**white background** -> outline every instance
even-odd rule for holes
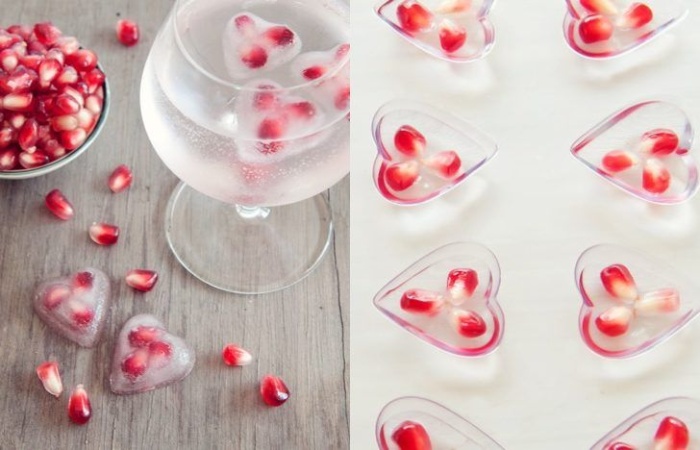
[[[581,252],[593,244],[608,242],[621,244],[658,256],[692,277],[700,273],[699,195],[681,206],[662,207],[645,204],[608,185],[569,154],[570,145],[583,133],[611,113],[640,99],[661,98],[676,102],[700,128],[700,6],[691,1],[689,16],[653,47],[611,63],[594,64],[578,57],[565,44],[562,31],[565,1],[498,0],[491,16],[496,28],[496,46],[485,60],[457,71],[408,44],[374,15],[372,2],[354,0],[353,9],[353,55],[351,236],[351,440],[353,450],[375,449],[374,424],[381,407],[394,398],[407,395],[424,396],[445,405],[488,432],[507,449],[587,449],[619,422],[649,403],[673,395],[700,396],[700,323],[693,323],[673,339],[642,356],[631,360],[606,360],[590,352],[580,339],[577,323],[580,300],[573,281],[574,263]],[[439,246],[458,240],[476,241],[489,247],[501,261],[502,283],[499,298],[506,315],[505,337],[497,353],[481,359],[464,359],[442,352],[413,336],[382,316],[372,304],[373,295],[389,280],[420,257]],[[448,195],[419,207],[397,207],[384,200],[374,188],[370,171],[376,153],[370,131],[372,114],[386,101],[400,98],[426,101],[466,119],[496,138],[500,153],[478,173]]]

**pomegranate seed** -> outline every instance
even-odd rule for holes
[[[49,139],[46,143],[44,147],[44,151],[48,156],[51,161],[57,160],[62,157],[67,153],[66,149],[59,144],[57,140],[53,139]]]
[[[412,314],[421,314],[431,316],[437,314],[441,309],[444,303],[442,296],[440,294],[430,291],[419,289],[411,289],[406,291],[405,291],[400,300],[400,306],[402,310]]]
[[[252,361],[252,356],[249,352],[242,348],[234,344],[227,344],[224,348],[222,352],[222,357],[225,364],[229,366],[244,366],[250,364]]]
[[[55,85],[60,86],[72,85],[78,82],[79,78],[78,73],[74,67],[67,64],[56,78],[55,76],[54,83]]]
[[[18,36],[10,33],[5,30],[0,29],[0,51],[8,48],[19,41],[21,38]]]
[[[642,187],[647,191],[654,194],[660,194],[668,190],[670,186],[671,178],[670,172],[660,160],[652,158],[646,161],[643,172]]]
[[[75,116],[78,122],[78,126],[85,131],[86,137],[88,132],[91,131],[96,121],[96,119],[90,111],[84,108],[79,111],[77,115]]]
[[[167,343],[160,341],[154,341],[149,344],[148,349],[150,355],[156,357],[162,357],[169,358],[172,354],[172,347]]]
[[[253,20],[250,16],[245,15],[241,15],[236,17],[234,21],[237,28],[241,31],[251,31],[255,28],[255,24]]]
[[[18,66],[19,62],[19,58],[18,54],[13,50],[14,46],[13,48],[4,50],[0,52],[0,64],[6,72],[10,72],[14,70]]]
[[[597,317],[595,321],[596,326],[600,332],[608,336],[613,337],[621,336],[627,332],[634,313],[627,306],[616,306],[610,308]]]
[[[448,275],[447,282],[447,288],[453,298],[458,299],[463,299],[470,298],[478,285],[478,275],[476,271],[471,269],[452,269]]]
[[[419,164],[415,161],[405,161],[407,162],[397,163],[392,165],[387,168],[385,174],[386,183],[393,191],[402,191],[411,187],[417,180],[419,176]]]
[[[119,233],[119,229],[117,226],[104,223],[93,223],[89,229],[89,235],[92,241],[100,245],[108,246],[114,244],[118,241]]]
[[[18,154],[17,150],[11,148],[1,151],[0,152],[0,171],[14,170],[18,166],[19,162]]]
[[[26,116],[23,115],[23,114],[15,113],[11,115],[8,114],[7,119],[9,123],[13,128],[17,130],[20,129],[26,120]]]
[[[441,3],[437,9],[437,12],[444,14],[451,14],[465,12],[471,8],[472,4],[471,0],[446,0]]]
[[[128,338],[129,341],[132,346],[138,348],[148,347],[151,343],[157,340],[161,333],[159,329],[151,327],[140,326],[130,331]]]
[[[110,175],[108,179],[108,186],[110,190],[114,193],[119,193],[129,188],[132,182],[133,176],[132,172],[128,166],[122,164],[117,167]]]
[[[97,58],[96,54],[92,51],[87,49],[79,49],[73,53],[66,56],[66,64],[72,66],[79,72],[86,72],[91,70],[95,68],[97,64]]]
[[[71,296],[72,292],[67,286],[57,285],[49,289],[46,293],[43,303],[48,310],[52,310],[65,301]]]
[[[74,209],[72,205],[59,189],[54,189],[47,194],[45,198],[45,203],[48,209],[57,217],[62,220],[70,220],[74,215]]]
[[[278,98],[275,92],[269,92],[275,89],[275,86],[266,85],[262,85],[257,88],[261,90],[255,93],[253,100],[253,106],[259,111],[265,111],[273,109],[277,107],[278,102]]]
[[[96,95],[89,95],[85,100],[85,108],[92,113],[95,117],[99,117],[101,113],[103,104],[103,100]]]
[[[116,35],[119,42],[125,46],[132,46],[136,44],[139,40],[140,34],[138,25],[133,21],[126,19],[122,19],[117,21],[116,28]]]
[[[49,46],[55,44],[58,39],[62,35],[61,31],[50,22],[44,22],[35,24],[34,29],[34,34],[40,43],[44,45]]]
[[[5,96],[2,100],[2,107],[6,110],[21,112],[25,112],[31,110],[31,108],[33,97],[32,93],[19,93],[15,94],[9,94]]]
[[[335,59],[338,61],[342,61],[349,53],[351,48],[349,43],[345,43],[338,46],[336,52]]]
[[[461,160],[456,152],[451,150],[449,151],[442,151],[423,160],[424,164],[442,178],[449,179],[456,177],[461,169]]]
[[[394,431],[391,437],[398,447],[398,450],[433,450],[432,444],[429,436],[425,428],[420,423],[408,420],[398,425]]]
[[[670,288],[665,288],[646,293],[638,300],[634,304],[634,308],[635,312],[641,315],[654,315],[660,313],[670,313],[678,311],[680,307],[680,294],[676,289]]]
[[[666,129],[656,129],[645,133],[642,137],[640,147],[640,152],[657,156],[663,156],[671,154],[679,147],[679,140],[678,136],[674,131]]]
[[[312,66],[305,69],[302,72],[303,77],[308,80],[313,80],[321,77],[326,73],[326,69],[324,66],[316,65],[317,66]]]
[[[463,47],[466,41],[467,35],[465,28],[448,19],[444,19],[439,26],[439,34],[440,44],[443,50],[447,53],[453,53]]]
[[[85,327],[89,325],[94,319],[94,312],[88,307],[83,305],[75,304],[75,303],[70,305],[71,313],[71,318],[75,326],[80,327]]]
[[[94,276],[91,272],[85,271],[84,272],[80,272],[75,275],[72,280],[74,288],[77,290],[87,290],[92,288],[94,280]]]
[[[632,3],[625,11],[617,22],[617,24],[620,28],[627,29],[635,29],[640,28],[650,23],[653,19],[653,13],[650,7],[643,3]]]
[[[348,108],[350,100],[350,84],[345,84],[339,88],[335,95],[334,102],[334,106],[339,110],[344,110]]]
[[[274,154],[284,149],[284,144],[281,142],[268,142],[266,143],[257,143],[256,148],[261,154]]]
[[[59,397],[63,391],[63,386],[59,371],[58,363],[54,361],[49,361],[41,364],[35,369],[38,377],[42,383],[45,390],[52,395],[56,397]]]
[[[45,58],[39,55],[26,55],[20,59],[20,64],[28,69],[35,70],[33,71],[38,71],[40,65],[44,60]]]
[[[291,116],[297,119],[304,120],[309,120],[313,118],[316,114],[316,109],[313,104],[307,101],[302,101],[287,105],[285,109],[289,112]]]
[[[579,24],[579,34],[583,42],[587,44],[591,44],[608,40],[612,36],[614,28],[612,22],[607,18],[601,15],[592,15],[584,18]]]
[[[638,293],[635,281],[627,267],[621,264],[613,264],[602,269],[600,275],[601,281],[606,291],[612,296],[616,298],[628,300],[634,300],[638,298]]]
[[[104,73],[98,68],[97,68],[85,73],[82,78],[85,83],[87,84],[89,93],[95,93],[96,90],[103,85],[106,78]]]
[[[11,144],[15,138],[16,133],[13,129],[9,127],[4,128],[0,129],[0,148],[4,148]]]
[[[76,38],[71,36],[63,36],[58,39],[56,43],[55,48],[59,49],[62,54],[66,55],[70,55],[75,52],[80,48],[80,44]]]
[[[617,9],[611,0],[581,0],[581,4],[584,8],[593,13],[599,14],[614,15],[619,14]]]
[[[53,60],[57,61],[60,65],[61,66],[63,66],[65,62],[65,55],[60,49],[56,48],[53,48],[47,52],[45,56],[45,59],[49,60]]]
[[[414,0],[404,0],[397,8],[396,13],[399,24],[402,29],[411,34],[429,30],[433,25],[433,14],[418,2]]]
[[[278,407],[285,403],[289,398],[290,394],[288,389],[284,382],[278,377],[270,375],[267,375],[262,378],[260,385],[260,394],[264,402],[271,407]]]
[[[604,170],[611,173],[616,173],[624,171],[637,164],[637,159],[633,153],[623,150],[612,150],[604,155],[601,163]]]
[[[59,89],[59,92],[62,94],[68,95],[70,96],[77,101],[80,106],[83,107],[84,105],[85,99],[83,95],[77,90],[72,87],[68,86],[64,86]]]
[[[62,66],[60,62],[54,59],[44,59],[39,65],[38,72],[40,83],[42,87],[48,87],[51,83],[62,70]]]
[[[637,450],[636,448],[628,444],[619,442],[615,442],[615,443],[609,445],[605,447],[605,450]]]
[[[469,338],[476,338],[481,336],[486,333],[487,326],[483,318],[479,314],[474,311],[468,310],[454,310],[451,315],[451,321],[454,328],[460,335]]]
[[[142,376],[147,370],[149,353],[145,350],[137,350],[129,355],[122,361],[121,370],[127,378],[133,381]]]
[[[33,153],[25,152],[19,152],[19,163],[23,168],[28,169],[39,167],[47,163],[49,160],[48,156],[44,153],[40,151],[34,151]]]
[[[59,135],[59,139],[62,146],[69,150],[75,150],[83,144],[87,138],[87,132],[81,128],[77,128],[69,131],[62,131]]]
[[[88,395],[82,384],[78,384],[73,391],[70,397],[68,405],[68,415],[70,420],[76,424],[80,425],[84,425],[90,420],[92,411]]]
[[[426,145],[426,139],[420,132],[413,127],[408,125],[403,125],[396,131],[394,138],[394,144],[397,150],[410,157],[418,157],[422,155]]]
[[[18,59],[27,55],[27,43],[25,42],[18,42],[8,49],[8,50],[12,51],[16,55]]]
[[[61,94],[56,97],[53,102],[52,107],[53,112],[59,115],[71,115],[76,113],[80,111],[81,106],[75,98],[69,95],[65,94]]]
[[[19,131],[18,136],[18,143],[21,148],[26,151],[30,148],[35,146],[38,140],[38,124],[36,120],[32,118],[27,120]]]
[[[38,77],[35,71],[20,66],[8,74],[4,74],[0,75],[0,90],[9,94],[15,94],[29,91],[32,87]]]
[[[284,135],[286,131],[287,127],[287,121],[282,118],[279,117],[275,118],[269,118],[263,119],[258,128],[258,137],[262,139],[278,139]]]
[[[655,435],[654,442],[654,450],[687,450],[689,446],[690,441],[688,429],[684,422],[677,418],[672,416],[666,416],[660,423]]]
[[[294,34],[292,30],[285,26],[273,26],[264,32],[263,37],[274,46],[286,46],[292,44],[294,41]]]
[[[7,32],[18,35],[24,40],[29,40],[31,34],[33,30],[31,27],[24,25],[19,25],[15,24],[17,25],[12,25],[7,28]]]
[[[254,44],[242,50],[240,54],[240,58],[244,65],[252,69],[257,69],[263,67],[267,63],[268,55],[264,48],[258,45]]]
[[[141,292],[148,292],[154,287],[158,279],[158,274],[154,271],[143,269],[132,269],[126,275],[125,279],[127,285]]]

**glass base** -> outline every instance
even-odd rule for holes
[[[166,215],[166,234],[169,245],[179,262],[194,276],[217,289],[240,294],[259,294],[277,291],[297,283],[312,272],[329,248],[333,228],[330,207],[326,199],[321,195],[293,204],[268,208],[253,208],[223,203],[198,192],[181,182],[175,189],[168,203]]]

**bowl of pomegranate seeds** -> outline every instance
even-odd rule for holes
[[[13,25],[7,28],[0,28],[0,179],[21,179],[44,175],[69,163],[85,151],[99,134],[107,117],[109,101],[109,91],[105,75],[100,66],[95,52],[81,46],[75,37],[65,35],[48,21],[33,26]]]

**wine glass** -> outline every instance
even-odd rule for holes
[[[277,291],[298,282],[313,270],[329,247],[332,229],[329,203],[321,193],[349,173],[349,6],[342,0],[178,0],[158,33],[147,59],[142,77],[140,101],[144,125],[152,145],[164,163],[181,181],[169,200],[166,216],[166,234],[170,247],[181,264],[196,277],[214,287],[230,292],[251,294]]]

